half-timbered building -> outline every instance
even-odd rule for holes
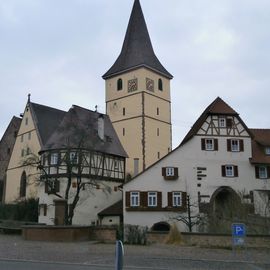
[[[149,167],[146,171],[124,185],[124,224],[132,224],[155,227],[163,222],[174,223],[177,219],[188,221],[188,215],[200,219],[206,215],[220,219],[224,224],[226,221],[226,208],[233,216],[233,209],[242,207],[252,216],[269,216],[270,180],[269,168],[270,164],[270,130],[257,130],[248,128],[235,110],[234,110],[219,97],[214,102],[210,104],[198,119],[178,147],[158,162]],[[188,226],[180,222],[176,223],[182,231],[188,230]],[[199,226],[194,226],[192,230],[200,230]],[[196,223],[195,219],[189,221]]]
[[[40,170],[41,168],[41,178],[39,190],[39,197],[40,209],[39,222],[49,224],[78,224],[82,225],[97,224],[99,219],[98,213],[121,200],[123,195],[118,187],[124,183],[125,175],[125,162],[126,154],[115,132],[108,116],[82,108],[78,106],[73,106],[66,114],[60,124],[40,151],[41,159]]]
[[[98,213],[109,207],[122,199],[122,194],[118,186],[123,184],[125,177],[125,162],[126,154],[116,134],[108,116],[95,111],[89,110],[75,105],[67,112],[32,102],[29,95],[27,103],[21,119],[16,119],[16,134],[9,131],[9,137],[13,136],[13,146],[4,150],[9,152],[9,162],[6,169],[5,203],[13,203],[30,198],[39,198],[39,221],[48,224],[61,224],[72,221],[76,224],[85,224],[98,223],[99,218]],[[115,222],[115,219],[108,219],[109,224]],[[69,220],[66,219],[69,214]]]

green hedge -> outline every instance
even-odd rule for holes
[[[22,221],[37,222],[38,220],[38,200],[34,199],[29,199],[22,202],[20,202],[16,204],[6,204],[0,205],[0,219],[3,220],[13,220]]]

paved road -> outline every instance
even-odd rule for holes
[[[35,270],[33,269],[42,270],[70,270],[81,270],[90,269],[103,270],[114,269],[115,244],[99,244],[91,242],[64,243],[56,242],[25,241],[19,236],[0,235],[0,269],[7,270]],[[124,269],[131,270],[180,270],[184,269],[193,270],[214,270],[218,269],[225,270],[270,270],[270,249],[258,250],[240,250],[234,253],[230,250],[222,249],[211,249],[194,247],[170,245],[132,246],[130,245],[125,245]]]
[[[226,270],[266,270],[270,269],[270,265],[266,265],[254,264],[242,262],[220,262],[214,261],[178,260],[176,261],[172,259],[168,260],[161,258],[154,260],[152,258],[151,266],[144,267],[133,265],[134,266],[125,265],[123,269],[130,270],[217,270]],[[21,261],[18,260],[0,260],[0,269],[11,270],[36,270],[34,269],[42,270],[105,270],[114,269],[114,265],[90,264],[85,265],[79,264],[48,262]],[[149,259],[147,263],[149,266]]]

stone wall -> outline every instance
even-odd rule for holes
[[[95,241],[107,243],[116,242],[116,235],[117,229],[114,227],[100,227],[78,226],[22,226],[22,235],[24,240],[39,241],[59,241],[63,242],[82,241]]]
[[[183,245],[195,246],[206,247],[221,247],[226,248],[232,246],[232,235],[217,234],[213,234],[191,233],[181,233],[182,241]],[[270,235],[248,235],[245,239],[245,246],[255,248],[270,248]],[[170,237],[169,232],[148,232],[147,234],[148,244],[159,243],[166,244]]]

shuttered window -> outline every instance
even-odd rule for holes
[[[227,142],[227,151],[232,152],[243,152],[244,150],[244,141],[241,139],[228,139]]]
[[[163,176],[165,180],[176,180],[178,177],[178,168],[176,167],[163,167],[162,170],[162,176]]]
[[[206,138],[202,138],[201,141],[201,150],[210,151],[218,151],[218,139]]]
[[[224,177],[238,177],[238,166],[232,165],[223,165],[221,168],[223,178]]]
[[[270,166],[255,166],[255,177],[258,179],[265,179],[270,178]]]

